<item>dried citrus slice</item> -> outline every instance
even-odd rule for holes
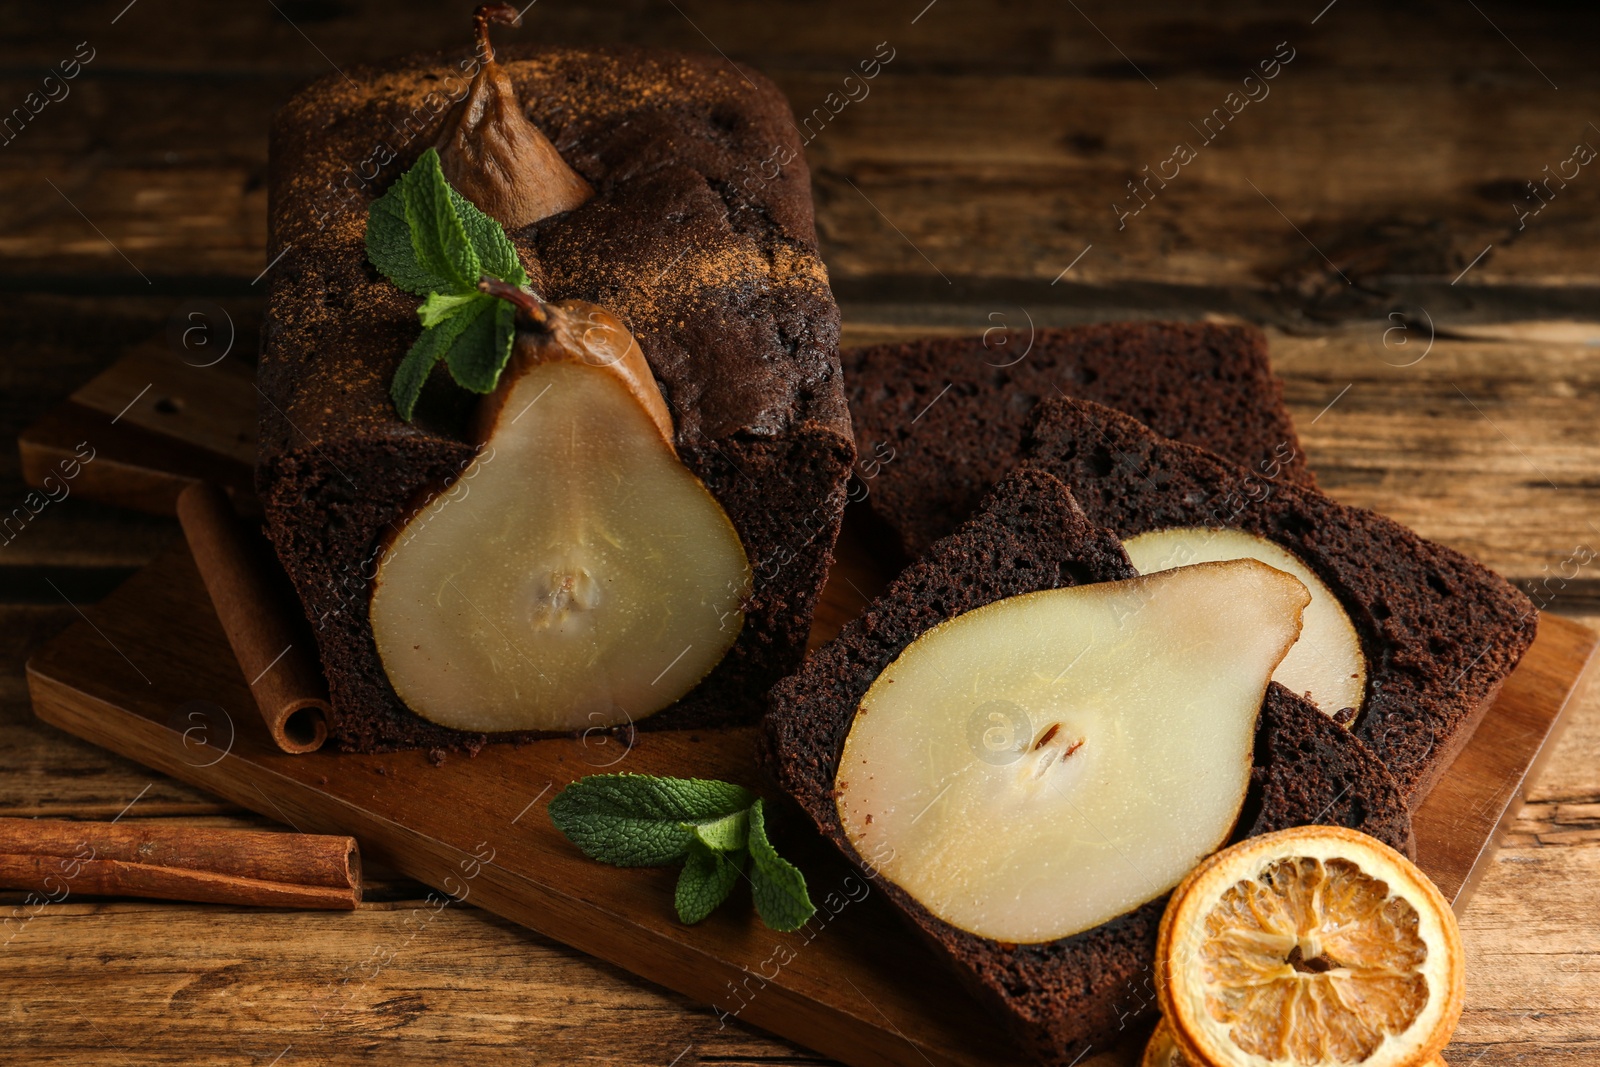
[[[1161,1018],[1146,1045],[1139,1067],[1194,1067],[1194,1062],[1187,1058],[1177,1044],[1165,1019]],[[1425,1067],[1449,1067],[1442,1056],[1436,1055],[1427,1062]]]
[[[1207,858],[1175,890],[1161,923],[1157,950],[1160,1003],[1176,1044],[1191,1061],[1211,1067],[1304,1067],[1342,1065],[1366,1067],[1423,1067],[1445,1046],[1462,1011],[1463,959],[1458,926],[1446,901],[1426,876],[1400,854],[1366,835],[1340,827],[1312,826],[1290,829],[1250,839]]]
[[[1183,1055],[1176,1043],[1165,1019],[1159,1021],[1146,1046],[1139,1067],[1190,1067],[1190,1063]]]

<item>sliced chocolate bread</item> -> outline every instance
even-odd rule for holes
[[[1269,687],[1256,739],[1251,793],[1241,818],[1241,838],[1307,824],[1339,825],[1359,829],[1414,858],[1415,848],[1411,818],[1398,783],[1371,749],[1304,699],[1275,683]]]
[[[1022,438],[1037,401],[1062,394],[1092,400],[1132,414],[1165,435],[1206,447],[1270,477],[1314,484],[1282,397],[1281,385],[1269,368],[1264,337],[1252,326],[1199,323],[1110,323],[1033,332],[992,330],[979,337],[937,338],[847,350],[842,356],[851,415],[861,461],[873,471],[871,506],[897,533],[912,559],[957,525],[1020,459]]]
[[[537,292],[547,300],[584,299],[613,310],[634,334],[671,412],[677,456],[707,487],[735,526],[755,578],[739,639],[714,671],[679,703],[640,724],[649,727],[706,726],[754,719],[766,689],[799,663],[840,520],[854,452],[837,357],[839,317],[817,249],[808,171],[785,97],[767,78],[718,58],[649,50],[506,47],[498,57],[528,115],[595,191],[587,204],[508,232]],[[450,385],[442,365],[422,394],[415,423],[399,419],[389,391],[396,367],[419,333],[418,298],[401,291],[370,266],[364,242],[368,206],[433,143],[466,86],[473,59],[465,50],[350,68],[300,91],[275,118],[269,154],[270,288],[259,377],[262,400],[258,484],[270,535],[317,635],[332,695],[331,734],[341,749],[367,751],[416,746],[475,749],[486,737],[439,727],[408,712],[394,693],[374,644],[367,610],[382,539],[425,493],[458,477],[473,455],[465,431],[472,395]]]
[[[841,825],[834,794],[840,756],[860,701],[879,674],[919,636],[942,622],[994,601],[1035,591],[1136,576],[1116,538],[1087,519],[1063,483],[1041,470],[1021,469],[1002,481],[977,514],[908,569],[832,642],[813,653],[799,672],[773,688],[765,724],[762,760],[779,785],[847,859],[876,876],[886,896],[940,956],[948,960],[979,998],[1009,1024],[1025,1048],[1042,1063],[1069,1065],[1091,1045],[1103,1048],[1155,1007],[1151,965],[1164,896],[1083,933],[1041,944],[1009,945],[963,931],[938,918],[859,855]],[[1322,822],[1358,828],[1401,850],[1411,850],[1410,818],[1396,783],[1360,742],[1300,698],[1272,684],[1259,719],[1251,785],[1235,834],[1245,836],[1286,826]]]
[[[1125,538],[1170,527],[1236,528],[1275,542],[1299,557],[1331,589],[1355,627],[1367,665],[1366,698],[1351,728],[1395,776],[1414,811],[1462,748],[1536,634],[1537,614],[1528,598],[1503,579],[1458,552],[1426,540],[1380,514],[1343,505],[1316,491],[1268,479],[1203,449],[1168,439],[1127,415],[1093,403],[1057,398],[1040,403],[1027,452],[1027,463],[1069,482],[1087,516]]]

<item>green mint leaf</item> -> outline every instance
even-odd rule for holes
[[[589,858],[616,866],[666,866],[684,859],[695,840],[693,832],[679,823],[594,811],[558,809],[559,796],[550,803],[552,822]]]
[[[693,925],[703,920],[725,900],[739,879],[746,858],[742,852],[726,853],[714,850],[697,841],[690,846],[686,863],[680,874],[675,891],[675,906],[680,921]]]
[[[751,872],[752,894],[759,916],[768,927],[781,932],[797,931],[814,913],[815,908],[808,896],[803,875],[798,869],[776,853],[766,835],[762,802],[758,799],[749,811],[748,846],[753,863]]]
[[[478,292],[476,299],[462,305],[453,318],[467,320],[445,356],[453,379],[464,388],[480,393],[488,393],[494,390],[502,370],[511,356],[515,337],[514,308],[509,302]]]
[[[592,810],[610,810],[636,817],[697,822],[723,817],[748,808],[758,799],[746,789],[724,781],[674,778],[620,773],[588,776],[568,786],[552,803],[563,802],[580,805]]]
[[[478,279],[483,273],[518,286],[530,282],[517,254],[501,226],[451,187],[443,176],[436,151],[430,148],[387,192],[369,207],[366,242],[369,260],[394,283],[405,290],[424,296],[437,293],[460,294],[475,292]]]
[[[411,229],[406,217],[404,202],[404,176],[386,194],[373,202],[369,209],[366,233],[366,245],[369,261],[396,285],[405,291],[420,295],[449,288],[449,280],[424,267],[418,258],[412,242]]]
[[[447,294],[436,292],[430,293],[425,301],[418,310],[418,315],[424,328],[431,327],[456,314],[465,306],[485,298],[494,299],[482,293],[475,291],[471,293]]]
[[[518,286],[530,282],[518,255],[502,227],[455,190],[443,176],[437,152],[430,147],[368,210],[367,251],[372,263],[402,289],[425,296],[432,293],[461,294],[475,292],[478,279],[485,274]]]
[[[706,780],[666,778],[628,774],[593,775],[572,783],[550,802],[549,811],[555,826],[591,858],[618,866],[661,866],[684,860],[697,838],[692,824],[718,820],[748,808],[756,798],[746,790],[730,783]]]
[[[748,825],[748,811],[739,811],[729,815],[707,821],[686,824],[692,829],[698,841],[706,847],[719,852],[734,852],[746,848]]]
[[[408,351],[396,371],[390,390],[391,396],[402,419],[410,421],[417,400],[435,364],[447,354],[469,320],[460,314],[441,320],[438,324],[425,329]]]
[[[443,357],[456,383],[481,394],[493,391],[510,356],[516,332],[512,305],[477,291],[477,283],[484,274],[521,287],[530,281],[502,227],[459,194],[444,178],[436,150],[430,148],[369,208],[366,241],[369,260],[401,289],[427,297],[418,312],[424,331],[398,367],[390,390],[400,416],[408,422],[433,365]]]
[[[472,292],[482,272],[481,263],[451,196],[452,190],[443,175],[436,150],[429,148],[397,183],[403,190],[402,201],[417,259],[423,268],[447,280],[445,290],[451,292]]]
[[[470,243],[480,262],[480,272],[514,285],[523,286],[530,282],[516,251],[499,222],[485,214],[453,188],[445,184],[448,194]]]

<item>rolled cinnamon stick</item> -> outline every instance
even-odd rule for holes
[[[106,823],[0,818],[0,887],[32,890],[57,903],[77,894],[126,896],[207,903],[329,910],[353,910],[361,899],[359,849],[351,837],[129,823]]]
[[[326,683],[299,606],[280,582],[273,582],[271,556],[254,533],[247,531],[224,493],[202,481],[186,488],[177,499],[177,514],[217,614],[274,742],[285,752],[295,754],[315,751],[326,741],[330,706]]]

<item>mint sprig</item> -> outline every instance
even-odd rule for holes
[[[741,857],[712,849],[697,841],[691,845],[675,889],[675,906],[681,921],[687,924],[697,923],[704,919],[725,900],[743,873]]]
[[[751,875],[753,897],[758,913],[767,925],[777,930],[793,930],[799,928],[816,911],[808,897],[803,876],[797,868],[779,856],[767,838],[761,801],[757,800],[750,811],[748,849],[753,863]]]
[[[743,874],[749,878],[758,914],[767,926],[785,932],[800,928],[814,913],[801,871],[778,855],[767,837],[762,800],[738,785],[721,781],[624,774],[593,775],[574,782],[549,802],[549,812],[554,825],[592,859],[618,866],[667,866],[683,862],[674,897],[679,920],[691,924],[701,921],[726,899]]]
[[[401,417],[409,422],[423,386],[437,361],[443,359],[457,384],[478,393],[492,392],[510,356],[515,332],[512,305],[477,289],[479,280],[485,276],[523,287],[530,281],[502,227],[459,194],[444,177],[436,150],[430,148],[369,208],[366,241],[368,257],[374,266],[400,288],[426,298],[418,313],[424,329],[397,369],[389,392]]]

